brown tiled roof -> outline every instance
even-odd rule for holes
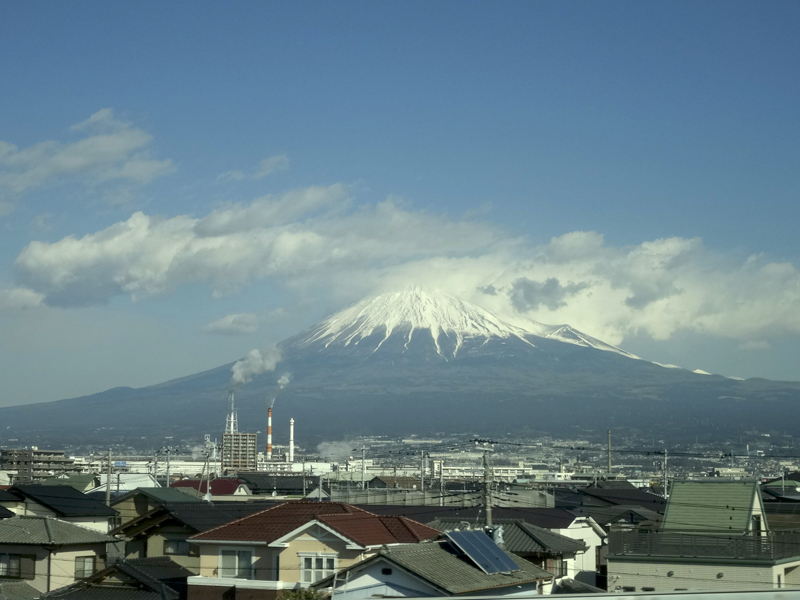
[[[263,542],[270,543],[311,521],[316,520],[362,546],[403,543],[413,543],[436,536],[438,531],[422,524],[403,517],[381,517],[345,503],[327,502],[293,501],[287,502],[199,534],[189,539],[196,540],[211,540]]]
[[[238,490],[239,486],[246,483],[244,480],[233,478],[219,478],[211,481],[211,489],[212,495],[232,495]],[[199,491],[204,494],[207,492],[207,481],[195,479],[186,479],[173,482],[170,486],[174,488],[183,487],[189,487]]]

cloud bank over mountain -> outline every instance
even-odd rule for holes
[[[359,203],[351,186],[339,183],[326,186],[314,186],[261,197],[249,203],[224,204],[200,218],[184,215],[165,217],[138,211],[125,220],[83,237],[68,236],[53,242],[32,241],[19,254],[15,262],[18,288],[3,292],[9,306],[31,306],[43,301],[54,308],[99,305],[125,294],[136,300],[171,294],[184,285],[203,283],[214,297],[233,294],[261,280],[273,281],[298,295],[327,292],[343,304],[368,294],[415,285],[445,291],[470,299],[512,322],[530,319],[550,323],[571,323],[590,333],[617,345],[631,335],[644,334],[660,341],[684,330],[737,339],[751,346],[779,333],[800,333],[800,276],[794,264],[773,262],[758,254],[739,260],[707,249],[700,239],[662,238],[620,248],[606,244],[601,232],[573,231],[538,245],[526,239],[512,237],[485,217],[462,217],[412,208],[396,197],[375,203]],[[255,329],[253,319],[245,323],[232,317],[229,323],[211,323],[208,331],[245,333]]]

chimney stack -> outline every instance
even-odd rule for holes
[[[266,454],[266,460],[271,462],[272,458],[272,407],[269,407],[268,410],[267,439]]]
[[[288,462],[294,462],[294,420],[292,417],[290,420],[290,432],[289,443]]]

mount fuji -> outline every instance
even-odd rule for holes
[[[261,374],[237,389],[240,431],[264,431],[266,423],[265,398],[274,395],[279,377],[291,372],[292,384],[279,392],[275,406],[275,443],[286,443],[289,417],[296,418],[298,442],[309,447],[320,440],[367,434],[393,436],[436,433],[589,435],[609,427],[670,436],[674,439],[720,439],[754,428],[766,432],[788,432],[800,413],[800,382],[774,382],[762,379],[738,380],[659,365],[642,359],[566,325],[555,326],[520,320],[508,323],[476,305],[448,295],[412,288],[360,301],[277,345],[282,358],[274,371]],[[211,370],[140,389],[116,388],[94,395],[48,403],[0,409],[0,421],[8,428],[3,435],[25,443],[85,445],[113,443],[145,447],[163,443],[164,438],[201,440],[203,432],[219,438],[225,421],[226,395],[231,379],[231,363]]]

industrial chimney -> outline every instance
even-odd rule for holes
[[[294,462],[294,419],[291,417],[290,422],[289,445],[288,458],[288,462]]]
[[[267,439],[266,454],[266,460],[271,462],[272,458],[272,409],[271,405],[268,409]]]

